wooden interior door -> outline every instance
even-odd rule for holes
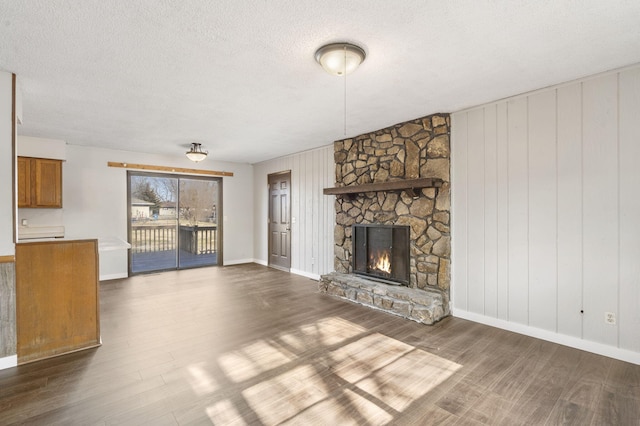
[[[279,269],[289,271],[291,266],[291,225],[290,202],[291,172],[285,172],[281,173],[268,175],[269,194],[269,266]]]

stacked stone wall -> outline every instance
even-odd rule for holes
[[[337,187],[419,178],[441,178],[445,183],[439,188],[424,188],[411,194],[406,191],[389,191],[358,194],[354,197],[337,197],[335,204],[336,213],[335,242],[335,270],[339,273],[352,273],[352,224],[362,224],[409,225],[411,230],[410,287],[422,289],[437,288],[449,294],[450,274],[450,119],[448,114],[437,114],[399,124],[374,132],[334,142]]]

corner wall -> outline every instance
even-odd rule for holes
[[[322,189],[334,186],[334,172],[333,145],[254,164],[253,192],[255,209],[254,214],[254,253],[255,261],[266,266],[268,262],[268,183],[267,178],[268,174],[291,170],[291,213],[292,217],[291,254],[291,272],[315,279],[333,270],[333,240],[335,219],[334,212],[335,196],[325,196]]]
[[[6,72],[0,71],[0,369],[17,366],[16,327],[15,311],[16,307],[15,292],[15,274],[14,215],[15,211],[14,200],[15,189],[13,184],[13,180],[16,159],[13,150],[15,134],[15,115],[16,109],[13,102],[15,93],[15,83],[13,74]]]
[[[640,67],[636,66],[452,114],[452,289],[453,315],[640,364],[640,186],[638,163],[640,156]],[[616,324],[605,323],[606,312],[616,315]]]

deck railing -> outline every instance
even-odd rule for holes
[[[217,225],[214,224],[202,226],[197,225],[193,226],[188,226],[180,225],[178,235],[176,235],[176,225],[145,225],[131,226],[131,249],[133,253],[140,253],[173,250],[176,249],[179,237],[180,248],[194,254],[209,254],[217,252]]]
[[[216,252],[217,242],[217,225],[201,226],[196,225],[194,226],[180,226],[179,229],[180,245],[181,249],[185,250],[191,253],[198,254],[210,254]]]

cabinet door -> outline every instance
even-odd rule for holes
[[[41,207],[62,208],[62,164],[60,160],[39,159],[35,159],[35,203],[32,203],[37,207]]]
[[[18,207],[29,207],[31,204],[31,159],[22,157],[18,157],[17,164],[18,197],[17,197]]]

